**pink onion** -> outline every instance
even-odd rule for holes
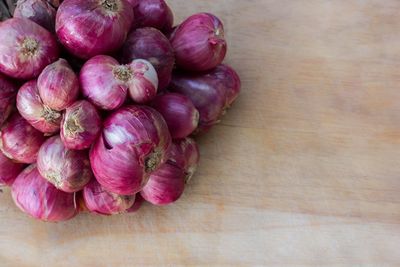
[[[62,117],[61,113],[52,109],[45,105],[43,103],[39,95],[39,91],[37,87],[37,83],[35,79],[26,83],[22,86],[18,92],[17,97],[17,108],[20,114],[34,127],[38,130],[44,133],[53,133],[59,130]]]
[[[43,133],[39,132],[34,128],[24,119],[18,114],[14,114],[6,123],[2,128],[0,132],[0,148],[3,153],[9,158],[22,163],[28,163],[26,164],[35,163],[39,149],[45,140]]]
[[[0,127],[1,127],[11,113],[12,110],[15,103],[15,97],[18,89],[17,89],[16,85],[3,75],[0,72]]]
[[[174,140],[171,146],[168,155],[168,162],[174,165],[183,170],[185,174],[185,180],[187,183],[191,179],[195,172],[200,158],[200,154],[198,146],[195,141],[191,138],[184,138],[186,139]]]
[[[53,136],[46,141],[42,146],[39,151],[37,159],[37,166],[41,175],[59,189],[66,192],[76,192],[83,189],[86,184],[90,181],[92,174],[88,157],[87,152],[84,151],[72,150],[67,149],[63,144],[61,138],[58,136]]]
[[[135,195],[127,196],[115,194],[110,192],[105,189],[93,178],[90,183],[84,187],[83,193],[85,204],[89,211],[105,215],[109,215],[118,214],[124,212],[133,205],[135,199]]]
[[[140,191],[147,181],[149,174],[160,166],[164,162],[167,151],[171,142],[171,138],[166,123],[162,117],[158,112],[151,108],[143,106],[128,106],[115,111],[104,123],[103,133],[98,139],[92,148],[90,154],[90,158],[93,171],[99,183],[109,191],[117,194],[126,195],[132,195]]]
[[[0,71],[13,78],[26,79],[36,78],[45,67],[57,59],[58,55],[58,48],[56,40],[47,30],[35,23],[27,19],[17,18],[13,18],[0,23]]]
[[[65,0],[59,7],[56,18],[56,31],[60,41],[71,53],[78,57],[87,59],[97,55],[112,52],[121,47],[126,38],[128,32],[131,26],[133,19],[133,11],[129,3],[124,0]]]
[[[135,28],[152,27],[156,28],[162,31],[168,31],[172,28],[174,19],[172,11],[164,0],[130,0],[130,1],[134,8],[134,17],[135,15],[134,26]]]
[[[149,61],[157,71],[159,83],[159,90],[164,90],[170,82],[173,68],[174,67],[175,59],[174,53],[171,45],[168,39],[158,30],[154,28],[147,27],[138,29],[130,33],[122,49],[122,62],[129,63],[135,59],[144,59]]]
[[[57,222],[70,219],[75,216],[77,212],[75,203],[74,194],[67,193],[59,190],[50,183],[45,180],[39,173],[35,165],[31,165],[24,170],[16,179],[12,186],[12,196],[15,203],[22,211],[37,219],[38,219],[50,222]]]
[[[55,22],[56,10],[48,1],[44,0],[17,0],[17,5],[13,16],[19,18],[26,18],[31,20],[50,31],[50,32],[54,32]]]
[[[191,16],[188,18],[179,26],[171,37],[171,44],[175,52],[177,65],[187,70],[198,71],[204,71],[212,69],[221,63],[225,57],[227,49],[227,45],[224,36],[224,29],[222,23],[218,18],[211,14],[205,13],[200,13]]]
[[[55,110],[59,111],[63,110],[72,104],[78,98],[79,90],[79,81],[76,75],[68,63],[65,59],[59,59],[59,60],[49,65],[43,70],[38,79],[37,84],[39,91],[40,96],[44,104],[49,107]]]
[[[11,185],[22,170],[24,165],[22,164],[16,163],[12,161],[12,160],[8,158],[1,152],[0,153],[0,187],[3,186],[11,186]]]
[[[203,132],[209,130],[214,125],[219,122],[220,117],[224,111],[226,103],[226,92],[219,81],[213,77],[202,74],[174,73],[170,86],[170,90],[184,95],[189,98],[200,113],[200,118],[198,131]]]
[[[80,80],[84,96],[90,100],[94,104],[100,108],[110,110],[120,107],[124,103],[128,90],[132,99],[138,103],[144,103],[150,101],[156,96],[158,83],[157,75],[155,69],[148,61],[139,59],[133,61],[127,65],[120,65],[113,57],[100,55],[92,58],[85,63],[80,72]]]
[[[213,77],[222,84],[222,90],[226,90],[226,102],[225,106],[228,107],[232,105],[239,95],[241,88],[241,81],[239,76],[235,70],[229,66],[224,64],[221,64],[207,74],[204,75]]]
[[[99,114],[95,107],[89,102],[85,100],[81,100],[76,102],[72,105],[66,109],[61,125],[61,138],[65,146],[70,149],[80,150],[89,148],[98,136],[100,132],[102,122]]]
[[[147,201],[155,205],[165,205],[170,204],[176,201],[182,194],[184,190],[185,182],[184,178],[184,174],[182,170],[174,165],[167,163],[165,163],[157,170],[151,174],[149,180],[140,193],[143,198]]]
[[[184,138],[188,136],[197,128],[199,121],[199,113],[189,98],[183,95],[174,93],[168,93],[158,96],[152,103],[152,107],[156,109],[162,115],[165,120],[167,124],[172,137],[175,139],[180,138]]]

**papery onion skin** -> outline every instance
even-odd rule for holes
[[[172,144],[168,153],[168,162],[174,165],[183,170],[185,174],[185,182],[188,183],[196,171],[200,158],[200,153],[199,148],[197,144],[194,139],[190,138],[186,138],[184,139],[174,140]]]
[[[60,112],[75,102],[78,97],[79,93],[79,81],[77,76],[74,72],[71,67],[65,59],[59,59],[59,60],[47,66],[42,72],[38,78],[37,85],[39,90],[39,94],[44,104],[49,107]]]
[[[6,121],[12,110],[15,103],[15,99],[18,89],[16,85],[5,76],[4,75],[0,73],[0,128],[5,121]]]
[[[16,8],[14,11],[13,17],[26,18],[31,20],[50,31],[51,32],[55,32],[55,24],[56,10],[48,1],[44,0],[18,0]]]
[[[188,136],[198,127],[199,119],[199,112],[195,107],[190,99],[184,95],[179,94],[175,93],[165,93],[167,94],[160,95],[152,102],[151,106],[158,111],[162,115],[165,120],[167,124],[172,137],[174,139],[184,138]]]
[[[104,54],[112,52],[121,47],[133,22],[133,10],[128,2],[124,0],[65,0],[59,7],[56,18],[56,31],[60,41],[71,53],[78,57],[86,59],[90,58],[96,55]]]
[[[81,70],[79,77],[83,95],[91,102],[99,108],[107,110],[112,110],[121,106],[124,102],[126,98],[128,89],[123,82],[120,81],[115,78],[113,71],[119,64],[117,60],[109,56],[98,55],[92,58],[85,63]]]
[[[135,59],[144,59],[149,61],[157,71],[159,84],[158,89],[163,90],[167,87],[170,82],[173,68],[174,67],[175,59],[174,53],[171,45],[169,41],[159,30],[149,27],[134,30],[129,35],[122,49],[122,54],[121,59],[123,63],[129,63]]]
[[[202,74],[176,72],[173,76],[169,89],[174,92],[182,94],[190,98],[192,102],[199,112],[200,114],[200,118],[198,132],[206,132],[214,125],[219,122],[219,120],[224,111],[226,104],[226,92],[219,81],[213,77]]]
[[[0,23],[0,71],[11,77],[21,79],[31,79],[37,77],[43,69],[49,64],[53,62],[57,59],[59,52],[57,43],[55,38],[49,31],[27,19],[17,18],[13,18]]]
[[[61,125],[61,133],[60,131],[61,138],[64,144],[68,149],[81,150],[89,148],[96,139],[100,133],[101,129],[102,122],[99,114],[96,108],[89,102],[85,100],[81,100],[76,102],[65,110],[65,111]]]
[[[17,97],[16,105],[18,110],[21,115],[25,119],[35,128],[40,131],[44,133],[52,133],[56,132],[60,129],[60,125],[62,117],[61,113],[52,109],[45,105],[43,103],[39,95],[39,91],[37,87],[37,83],[36,79],[31,81],[27,82],[22,86],[18,92]]]
[[[92,172],[91,172],[89,159],[86,151],[71,150],[66,148],[62,142],[61,138],[58,136],[54,136],[46,140],[39,151],[37,159],[37,167],[41,175],[59,189],[65,192],[76,192],[83,189],[85,185],[89,182],[92,177]]]
[[[38,152],[45,139],[44,135],[40,132],[31,126],[26,120],[22,118],[19,114],[16,113],[5,123],[0,132],[0,148],[3,153],[9,158],[21,163],[28,163],[26,164],[34,163],[36,160]]]
[[[67,193],[59,190],[41,176],[36,167],[36,165],[31,165],[21,172],[19,176],[16,179],[12,186],[12,197],[16,205],[24,212],[37,219],[38,219],[50,222],[55,222],[64,221],[73,218],[77,213],[74,197],[74,194]]]
[[[85,63],[80,72],[80,81],[82,88],[83,95],[90,101],[98,107],[107,110],[111,110],[119,108],[124,102],[128,92],[131,98],[137,103],[145,103],[152,100],[156,96],[158,84],[158,80],[156,72],[151,63],[145,60],[139,59],[133,61],[129,64],[125,65],[120,65],[117,60],[109,56],[101,55],[92,58]]]
[[[93,178],[90,183],[83,188],[83,194],[85,205],[89,211],[100,214],[105,215],[112,215],[121,213],[126,211],[134,204],[135,200],[135,195],[128,196],[120,195],[110,192],[105,189]]]
[[[22,170],[24,166],[25,165],[18,163],[14,162],[10,159],[7,157],[0,151],[0,187],[3,186],[11,186],[14,181],[19,174]]]
[[[143,198],[147,201],[155,205],[167,205],[172,203],[179,199],[182,194],[184,190],[185,184],[184,174],[182,170],[174,165],[167,163],[165,163],[157,170],[151,174],[149,180],[140,193]]]
[[[164,0],[147,0],[133,1],[131,0],[134,8],[134,17],[135,15],[134,26],[135,28],[152,27],[156,28],[162,31],[168,31],[172,28],[173,24],[174,18],[172,11]]]
[[[198,13],[187,18],[175,31],[170,40],[175,52],[176,60],[177,65],[185,70],[198,71],[205,71],[214,68],[222,62],[225,57],[227,49],[227,45],[224,36],[224,29],[221,21],[214,15],[207,13]]]
[[[118,110],[105,120],[102,134],[95,143],[90,152],[91,165],[96,178],[101,185],[111,192],[123,195],[132,195],[140,191],[147,181],[150,173],[156,169],[166,160],[166,156],[171,140],[167,125],[161,115],[152,108],[143,106],[127,106]]]

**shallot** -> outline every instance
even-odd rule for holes
[[[19,163],[14,162],[10,159],[5,156],[1,151],[0,154],[0,186],[9,186],[11,185],[22,170],[24,165]]]
[[[18,0],[17,5],[14,11],[13,17],[24,18],[30,19],[51,32],[54,32],[55,23],[56,9],[46,0]]]
[[[41,176],[37,169],[35,164],[31,165],[21,172],[12,185],[12,197],[16,205],[24,212],[37,219],[38,219],[50,222],[56,222],[63,221],[73,218],[77,213],[76,204],[74,194],[64,192],[59,190]]]
[[[134,14],[135,18],[134,23],[135,28],[152,27],[156,28],[164,32],[168,31],[172,28],[174,19],[172,11],[164,0],[130,0],[130,1],[134,8]]]
[[[41,175],[59,189],[66,192],[76,192],[83,189],[85,185],[89,182],[92,176],[88,155],[86,151],[71,150],[66,148],[63,144],[61,138],[58,136],[53,136],[46,141],[42,146],[39,151],[37,159],[37,167]]]
[[[1,127],[11,113],[14,105],[15,103],[15,97],[18,89],[17,88],[15,84],[3,75],[0,72],[0,127]]]

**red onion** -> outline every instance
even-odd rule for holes
[[[26,79],[36,78],[45,67],[58,58],[58,48],[56,40],[47,30],[35,23],[27,19],[17,18],[13,18],[0,23],[0,71],[13,78]]]
[[[143,106],[127,106],[113,113],[104,123],[103,133],[96,142],[92,148],[90,154],[90,158],[93,171],[99,183],[108,190],[114,193],[125,195],[131,195],[139,192],[146,182],[150,173],[159,167],[164,160],[168,149],[171,142],[171,138],[165,121],[159,113],[151,108]]]
[[[136,194],[135,197],[135,201],[133,205],[128,209],[127,208],[126,212],[131,213],[137,212],[141,207],[144,201],[143,197],[139,194]]]
[[[202,132],[209,130],[214,125],[219,122],[219,117],[223,114],[226,103],[226,90],[222,89],[222,84],[216,79],[203,74],[174,73],[170,86],[170,90],[184,95],[188,97],[200,113],[200,118],[198,130]]]
[[[103,109],[110,110],[118,108],[124,103],[128,90],[131,97],[136,103],[144,103],[153,99],[156,95],[158,83],[157,75],[155,69],[148,61],[139,59],[133,61],[128,65],[121,65],[113,58],[109,56],[104,56],[100,55],[92,58],[85,63],[80,72],[80,80],[84,96],[88,98],[95,105]]]
[[[0,128],[2,125],[6,120],[10,114],[13,108],[17,91],[18,90],[14,83],[12,82],[3,75],[0,72]]]
[[[226,92],[226,107],[228,107],[232,105],[239,95],[241,87],[241,82],[240,78],[234,69],[227,65],[223,64],[222,64],[218,66],[213,70],[207,74],[206,75],[206,76],[210,76],[212,77],[221,83],[223,88]]]
[[[94,179],[88,184],[84,187],[83,193],[85,204],[89,211],[105,215],[109,215],[118,214],[124,212],[133,205],[135,199],[135,195],[127,196],[115,194],[110,192],[105,189]]]
[[[55,22],[56,10],[48,1],[44,0],[17,0],[17,5],[13,16],[19,18],[26,18],[31,20],[50,31],[50,32],[54,32]]]
[[[195,172],[200,158],[200,154],[198,146],[194,140],[190,138],[184,138],[186,139],[174,140],[171,146],[168,155],[168,162],[174,165],[183,170],[185,174],[185,180],[187,183],[191,179]]]
[[[0,153],[0,186],[5,186],[3,185],[9,186],[11,185],[22,170],[24,165],[22,164],[16,163],[12,161],[12,160],[8,158],[1,152]]]
[[[79,81],[76,75],[68,63],[65,59],[59,59],[59,60],[49,65],[43,70],[38,79],[37,84],[39,91],[40,96],[44,104],[53,109],[59,111],[63,110],[73,103],[78,98],[79,90]]]
[[[76,215],[77,213],[74,194],[67,193],[59,190],[50,183],[41,177],[35,165],[31,165],[24,170],[16,179],[12,186],[12,196],[15,203],[22,211],[37,219],[52,222],[64,221],[70,219]]]
[[[145,200],[155,205],[165,205],[170,204],[176,201],[182,194],[184,190],[185,181],[184,178],[184,174],[182,170],[174,165],[167,163],[164,164],[157,170],[151,174],[149,180],[140,193]]]
[[[164,0],[130,0],[130,1],[134,8],[134,17],[135,15],[134,26],[135,28],[152,27],[156,28],[162,31],[168,31],[172,28],[174,19],[172,11]]]
[[[128,32],[131,26],[133,19],[133,11],[129,3],[124,0],[65,0],[59,7],[56,18],[56,31],[60,41],[70,52],[78,57],[87,59],[94,56],[111,52],[121,47],[126,38]]]
[[[95,107],[89,102],[85,100],[81,100],[76,102],[71,106],[66,109],[61,125],[61,138],[65,146],[70,149],[80,150],[89,148],[98,136],[100,132],[102,122],[99,114]]]
[[[22,86],[18,92],[17,97],[17,108],[20,114],[34,127],[38,130],[45,133],[54,133],[60,129],[60,124],[62,117],[60,112],[54,110],[43,104],[42,100],[40,98],[36,80],[33,80],[26,83]]]
[[[183,95],[174,93],[168,93],[158,96],[152,103],[152,107],[156,109],[164,118],[167,124],[172,137],[172,138],[176,139],[180,138],[184,138],[188,136],[197,128],[199,121],[199,113],[189,98]]]
[[[53,184],[59,189],[66,192],[76,192],[82,189],[90,180],[92,176],[90,168],[90,164],[87,153],[84,151],[70,150],[64,146],[60,137],[58,136],[53,136],[46,141],[42,146],[39,151],[37,159],[37,166],[40,173],[43,177]]]
[[[6,123],[1,130],[0,135],[0,148],[3,153],[9,158],[22,163],[28,163],[26,164],[35,163],[39,149],[45,140],[45,136],[34,128],[24,119],[18,114],[14,114]]]
[[[226,55],[227,45],[224,36],[224,31],[222,23],[218,18],[211,14],[205,13],[199,13],[188,18],[179,26],[171,37],[171,44],[175,52],[177,65],[187,70],[198,71],[204,71],[212,69],[221,63]]]
[[[164,90],[170,82],[175,60],[174,52],[168,39],[157,29],[148,27],[149,28],[140,28],[130,33],[122,49],[122,62],[128,63],[135,59],[144,59],[149,61],[157,71],[159,83],[159,90]]]

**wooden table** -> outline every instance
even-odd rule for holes
[[[169,207],[158,208],[146,205],[136,214],[102,217],[83,214],[69,222],[52,224],[35,221],[20,212],[13,204],[8,189],[0,196],[0,266],[277,266],[383,267],[400,265],[400,2],[396,0],[246,0],[193,1],[169,0],[179,20],[196,11],[210,11],[220,16],[225,22],[230,49],[227,61],[238,70],[243,80],[243,94],[218,127],[200,139],[202,158],[199,170],[181,200]]]

